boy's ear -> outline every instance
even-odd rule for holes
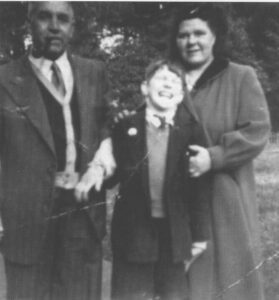
[[[148,92],[147,86],[147,82],[145,81],[143,81],[141,85],[141,91],[143,96],[147,96]]]

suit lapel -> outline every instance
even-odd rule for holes
[[[31,68],[30,63],[26,55],[20,62],[21,64],[16,74],[12,74],[12,76],[7,78],[7,87],[9,91],[12,96],[12,99],[16,105],[19,113],[26,115],[28,119],[34,127],[45,142],[53,154],[55,156],[55,151],[53,138],[46,111],[36,78]]]
[[[73,56],[69,56],[69,58],[73,71],[74,80],[77,100],[78,105],[78,109],[80,124],[80,134],[81,134],[79,143],[85,147],[88,143],[88,134],[90,134],[90,130],[91,126],[90,121],[92,118],[87,117],[90,110],[89,104],[95,101],[92,98],[94,94],[91,89],[95,87],[89,85],[89,75],[90,77],[89,70],[90,70],[87,65],[82,63],[77,57]]]
[[[144,111],[143,110],[139,115],[138,122],[138,126],[140,130],[139,140],[138,147],[138,156],[141,163],[141,172],[142,180],[143,190],[146,196],[145,199],[147,199],[149,204],[150,195],[149,182],[148,156],[146,130],[145,109]]]
[[[134,129],[137,131],[137,135],[134,137],[129,137],[132,139],[129,143],[128,150],[131,154],[133,158],[133,164],[137,170],[140,175],[141,180],[143,189],[147,197],[144,198],[149,199],[149,188],[148,165],[148,157],[146,139],[146,127],[145,114],[145,110],[139,112],[133,117],[129,123],[129,128],[126,129],[129,134],[129,129]]]

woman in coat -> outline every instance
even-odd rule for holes
[[[192,145],[196,155],[191,159],[190,170],[193,177],[198,177],[205,172],[211,172],[214,177],[213,199],[210,210],[211,218],[212,244],[204,255],[194,263],[189,272],[189,278],[191,293],[190,300],[264,300],[262,280],[257,267],[260,261],[259,248],[259,227],[253,166],[253,160],[263,149],[268,139],[270,126],[268,110],[262,89],[254,71],[251,67],[233,63],[220,55],[219,48],[225,34],[227,26],[225,17],[221,9],[212,3],[206,3],[180,9],[175,15],[172,30],[170,48],[170,58],[185,67],[187,87],[198,118],[206,129],[208,141],[208,148]]]

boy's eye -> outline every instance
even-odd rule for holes
[[[174,84],[178,85],[182,84],[182,81],[179,79],[173,79],[170,81]]]

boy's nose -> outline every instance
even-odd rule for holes
[[[164,82],[164,87],[167,88],[171,88],[170,81],[171,80],[165,79]]]

